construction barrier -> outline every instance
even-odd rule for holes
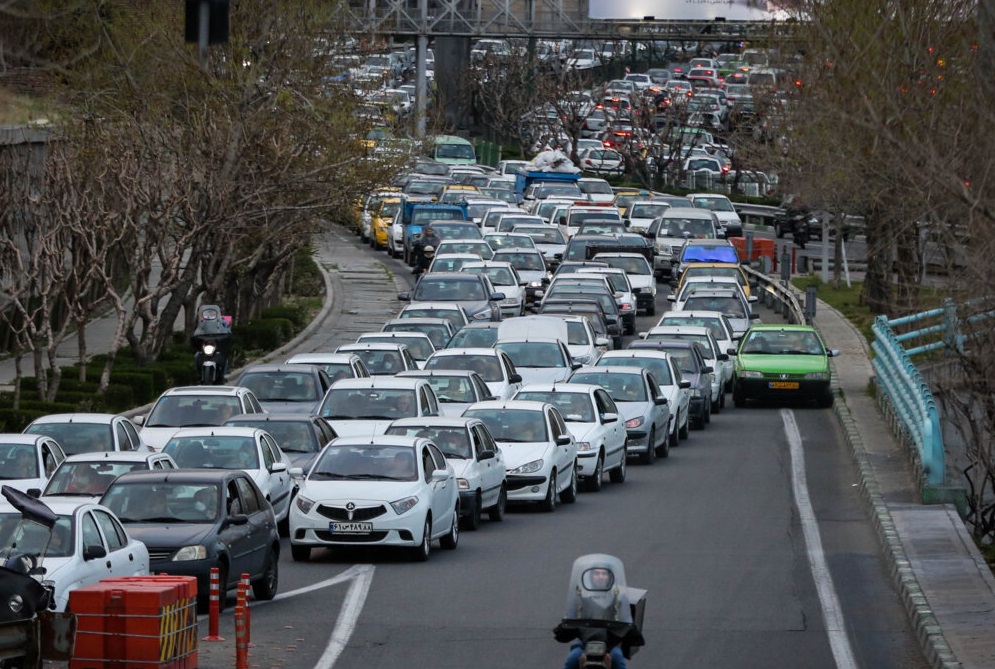
[[[209,592],[209,634],[202,639],[204,641],[225,641],[224,637],[220,637],[219,630],[220,608],[220,570],[216,566],[210,569]]]
[[[74,651],[68,669],[194,669],[198,663],[197,586],[196,577],[176,576],[140,576],[106,579],[96,584],[75,590],[70,595],[69,607],[77,617],[78,624]]]
[[[776,247],[774,239],[769,239],[753,237],[750,246],[750,252],[747,254],[747,241],[746,237],[732,237],[729,240],[735,248],[741,262],[749,262],[758,261],[762,258],[768,258],[772,268],[776,268]]]

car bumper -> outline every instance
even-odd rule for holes
[[[637,430],[627,430],[626,435],[626,450],[628,455],[636,455],[649,452],[649,436],[648,432],[641,428]]]
[[[366,545],[406,547],[417,546],[420,542],[426,511],[422,502],[399,517],[389,511],[385,514],[372,519],[372,531],[364,534],[333,534],[330,529],[331,520],[322,516],[305,515],[296,510],[290,517],[290,533],[292,544],[316,547],[329,546],[345,546]]]
[[[643,292],[635,294],[637,309],[642,310],[648,310],[654,307],[655,303],[655,297],[651,292],[641,293]]]
[[[508,492],[507,501],[540,501],[545,498],[547,490],[548,476],[542,475],[507,475],[506,479]]]
[[[592,451],[578,452],[577,465],[577,472],[578,476],[586,478],[593,476],[597,467],[597,463],[599,451],[596,450]]]
[[[748,399],[764,398],[775,399],[817,399],[825,397],[830,391],[830,383],[828,379],[797,380],[793,379],[786,381],[767,379],[750,379],[736,378],[736,391]],[[797,387],[772,387],[772,384],[780,384],[782,383],[797,384]]]

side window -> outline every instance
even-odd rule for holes
[[[680,384],[683,380],[680,368],[672,358],[670,362],[672,374],[675,384]]]
[[[265,413],[261,406],[258,400],[254,394],[250,394],[248,397],[249,404],[252,409],[251,413]]]
[[[106,539],[109,551],[118,550],[125,547],[127,540],[125,532],[115,520],[106,512],[99,510],[94,510],[93,514]]]
[[[558,412],[552,409],[547,409],[547,415],[551,433],[551,439],[555,441],[564,431],[565,427],[562,426],[562,421],[558,421],[559,416]]]
[[[472,381],[476,388],[477,396],[483,398],[490,397],[491,393],[489,389],[486,385],[480,378],[475,376],[476,377],[472,377]]]
[[[428,482],[435,468],[435,465],[432,456],[427,447],[423,447],[422,454],[422,459],[425,481]]]
[[[447,468],[445,457],[437,447],[433,444],[428,447],[428,449],[434,461],[434,470],[446,470]]]
[[[262,453],[264,467],[268,470],[271,468],[275,460],[274,454],[268,441],[264,435],[260,441],[260,449]]]
[[[418,390],[418,401],[420,406],[420,410],[425,414],[429,414],[432,413],[432,407],[430,403],[424,387],[420,387]]]
[[[240,477],[235,480],[243,503],[244,514],[252,514],[257,512],[265,505],[265,500],[260,499],[255,488],[247,478]]]
[[[124,451],[127,450],[134,450],[134,444],[132,443],[128,434],[124,427],[124,423],[119,421],[115,423],[114,427],[115,437],[119,445],[120,450]]]
[[[84,547],[88,546],[97,545],[104,546],[96,523],[91,513],[85,513],[82,519],[82,541]]]
[[[43,461],[46,477],[51,477],[61,460],[56,452],[47,444],[43,444],[42,449]]]
[[[132,450],[138,449],[141,443],[141,440],[134,425],[131,421],[125,421],[121,423],[124,430],[129,436],[129,440],[132,445]]]
[[[652,399],[659,395],[659,385],[656,381],[655,377],[651,373],[647,372],[645,379],[647,384],[648,395],[647,396]]]
[[[615,408],[609,395],[604,391],[599,389],[595,391],[595,400],[598,413],[602,416],[606,413],[615,413]]]
[[[474,453],[479,458],[480,455],[488,450],[488,445],[482,431],[478,425],[473,425],[470,429],[471,438],[472,440]]]
[[[320,419],[317,421],[320,438],[319,450],[325,446],[330,441],[337,437],[334,431],[324,420]]]
[[[233,481],[229,481],[226,490],[226,509],[229,516],[243,513],[243,508],[238,491],[238,485]]]

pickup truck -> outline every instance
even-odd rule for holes
[[[439,220],[468,220],[466,204],[448,204],[405,202],[402,210],[398,212],[403,228],[403,253],[405,262],[410,265],[414,265],[414,247],[420,237],[424,225],[430,221]]]
[[[515,187],[518,198],[520,202],[524,200],[525,192],[528,187],[534,183],[539,182],[564,183],[571,183],[575,184],[579,181],[581,177],[580,173],[547,172],[543,171],[526,171],[517,173]]]

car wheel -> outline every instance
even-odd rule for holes
[[[494,522],[499,522],[503,521],[507,504],[507,491],[505,485],[501,486],[497,503],[489,509],[489,519]]]
[[[601,490],[603,481],[604,467],[604,462],[603,457],[599,454],[596,465],[594,474],[585,481],[585,490],[592,492],[597,492]]]
[[[576,471],[576,464],[575,462],[571,475],[570,485],[559,495],[562,502],[571,504],[577,501],[578,485],[578,477]]]
[[[257,600],[266,601],[272,600],[277,595],[279,580],[279,557],[277,551],[271,547],[264,572],[262,577],[256,581],[252,582],[253,594]]]
[[[623,455],[619,466],[609,472],[609,475],[611,482],[619,484],[625,482],[627,471],[627,454],[623,448]]]
[[[282,538],[289,537],[290,532],[289,527],[289,508],[288,513],[286,517],[282,520],[278,521],[277,525],[278,531],[278,535]]]
[[[465,516],[462,520],[464,528],[469,531],[476,531],[479,527],[481,516],[481,499],[480,494],[478,491],[470,510],[469,515]]]
[[[689,438],[690,432],[690,418],[688,414],[685,414],[685,420],[683,424],[679,429],[679,438],[685,440]]]
[[[654,446],[655,436],[655,429],[651,427],[651,429],[647,443],[647,451],[641,455],[641,462],[645,465],[652,465],[656,458],[656,450]]]
[[[454,510],[450,530],[446,535],[440,538],[440,545],[442,549],[449,550],[454,550],[457,548],[459,539],[459,509],[458,504]],[[479,504],[477,513],[479,518]]]
[[[723,388],[723,390],[720,394],[719,405],[719,409],[722,410],[726,407],[726,392]]]
[[[546,512],[552,512],[556,510],[557,503],[556,482],[557,484],[555,468],[551,473],[546,496],[540,505],[541,509]]]
[[[824,393],[820,398],[818,404],[819,408],[832,408],[834,401],[834,397],[833,393],[831,389],[827,389]]]
[[[411,556],[414,561],[423,562],[428,561],[431,551],[431,519],[427,516],[424,526],[422,539],[419,545],[411,550]]]
[[[718,399],[710,402],[710,406],[708,422],[710,422],[710,418],[711,414],[719,414],[721,409],[720,405],[721,391]]]
[[[658,457],[662,459],[669,457],[670,451],[670,442],[669,437],[665,436],[663,442],[660,446],[656,447],[656,453]]]
[[[668,433],[668,442],[670,447],[673,448],[678,446],[680,442],[679,433],[679,429],[677,425],[675,425],[674,429]]]
[[[733,394],[733,402],[735,407],[739,408],[743,408],[746,404],[746,400],[745,395],[741,389],[734,387]]]
[[[307,562],[310,560],[311,552],[311,546],[297,545],[291,544],[291,553],[292,557],[295,562]]]

